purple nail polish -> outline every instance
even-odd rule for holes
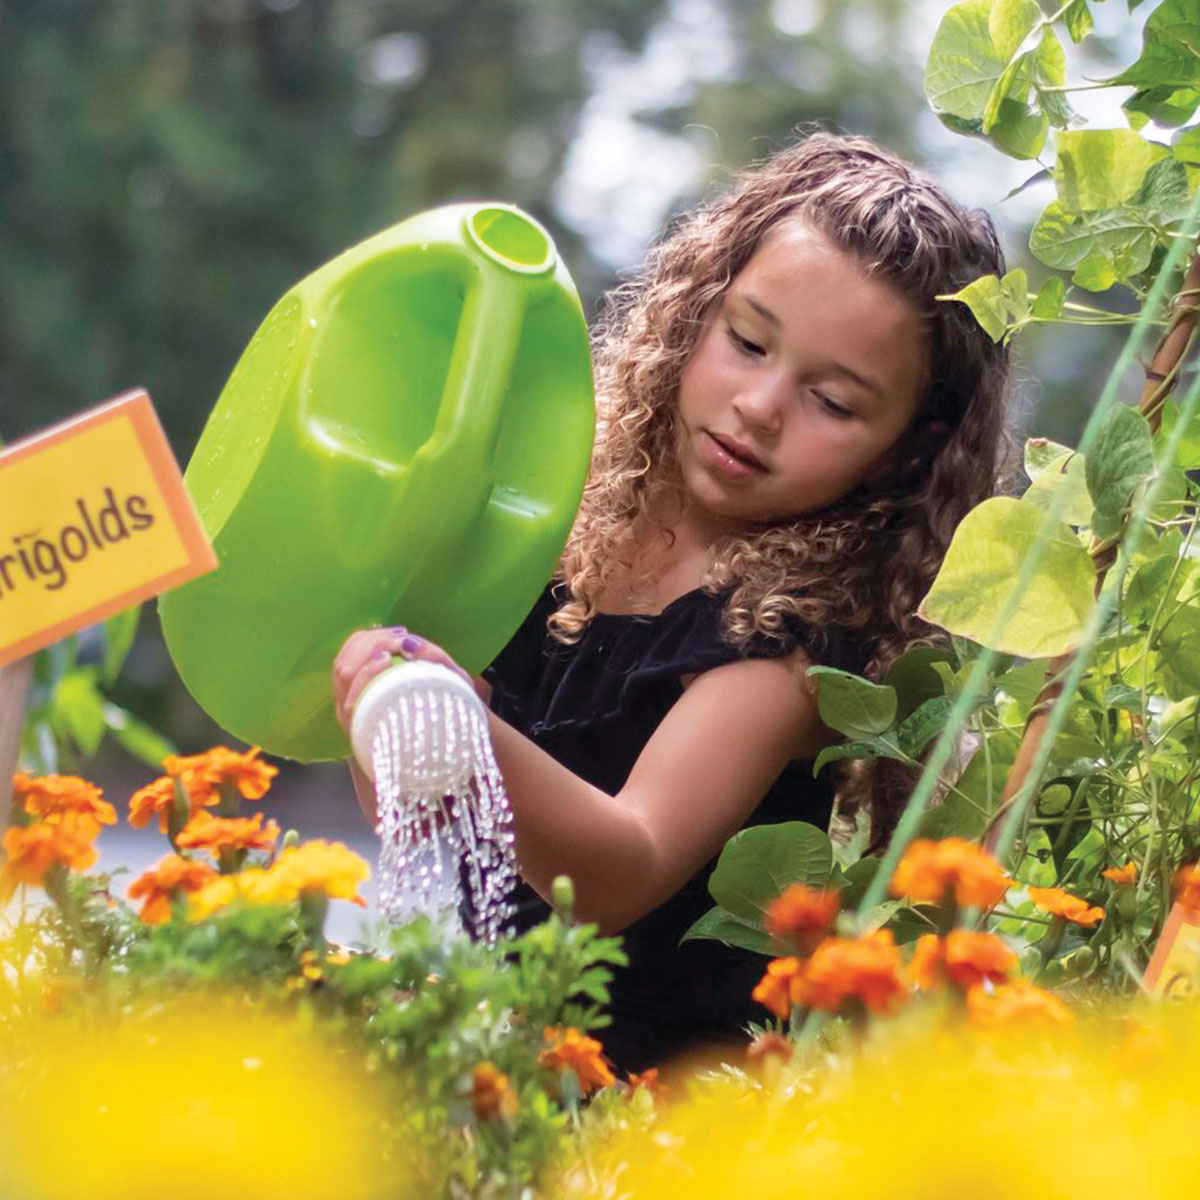
[[[408,633],[407,628],[401,625],[393,627],[388,631],[393,634],[402,636]]]
[[[410,634],[405,636],[401,639],[400,646],[402,653],[409,654],[417,653],[425,644],[425,639],[415,635]]]

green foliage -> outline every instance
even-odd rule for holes
[[[952,632],[1007,653],[1036,657],[1058,654],[1077,644],[1082,628],[1092,610],[1094,573],[1089,555],[1069,527],[1027,501],[997,496],[976,507],[959,525],[936,581],[918,610],[925,619]],[[1035,544],[1044,545],[1043,556],[1014,608],[1012,599],[1023,562]]]

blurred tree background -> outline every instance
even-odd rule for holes
[[[0,0],[0,438],[12,439],[137,385],[151,392],[181,464],[185,463],[224,381],[268,308],[299,278],[355,242],[424,207],[464,198],[499,198],[523,206],[550,227],[592,313],[604,288],[633,263],[670,213],[809,122],[866,134],[933,169],[961,199],[988,207],[1000,222],[1011,265],[1027,265],[1035,288],[1044,273],[1024,252],[1027,218],[1045,202],[1044,192],[999,203],[1039,165],[1012,162],[941,129],[921,94],[924,60],[945,0],[173,0]],[[1073,439],[1112,354],[1098,333],[1078,342],[1057,333],[1055,356],[1044,361],[1035,340],[1025,349],[1023,420],[1041,434]],[[189,751],[216,735],[175,683],[148,605],[120,698]],[[1133,60],[1123,5],[1105,5],[1092,51],[1099,76]]]

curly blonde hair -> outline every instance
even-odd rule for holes
[[[774,226],[800,218],[859,261],[867,275],[885,282],[915,307],[927,329],[931,381],[893,455],[895,466],[884,478],[862,483],[834,504],[716,543],[704,587],[728,594],[721,632],[735,646],[759,635],[789,643],[789,627],[840,625],[866,646],[869,676],[879,678],[905,646],[934,632],[915,615],[962,515],[996,489],[1010,369],[1007,348],[991,341],[964,304],[936,300],[984,274],[1003,274],[1004,260],[992,222],[983,211],[959,208],[930,177],[866,138],[818,131],[736,175],[728,191],[681,218],[651,250],[640,274],[611,293],[596,333],[596,373],[599,421],[591,475],[558,572],[570,596],[550,618],[550,630],[560,641],[575,641],[598,610],[598,600],[612,579],[644,584],[634,573],[635,549],[669,499],[683,495],[677,460],[677,402],[681,373],[727,289]]]

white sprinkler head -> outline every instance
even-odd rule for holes
[[[445,754],[442,714],[448,706],[455,710],[465,704],[468,717],[483,721],[486,729],[486,708],[472,686],[454,671],[437,663],[401,660],[382,672],[367,685],[357,700],[351,721],[350,740],[357,763],[374,783],[374,747],[376,732],[389,715],[409,706],[420,708],[428,725],[425,738],[427,752],[442,759],[445,770],[446,792],[452,791],[464,769],[460,763],[449,759],[461,756]],[[436,765],[426,758],[422,770],[427,786],[437,786],[437,781],[429,777]]]

